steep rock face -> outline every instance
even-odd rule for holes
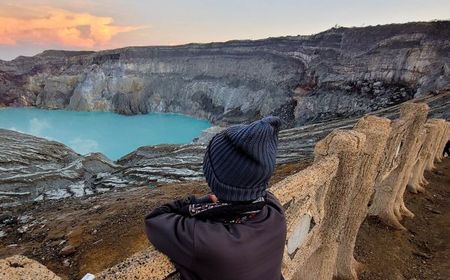
[[[9,130],[0,129],[0,205],[14,205],[19,202],[34,200],[35,201],[64,198],[73,196],[77,197],[110,190],[106,187],[101,188],[90,184],[92,176],[106,172],[112,172],[119,167],[99,153],[95,153],[84,156],[79,155],[61,143]]]
[[[224,43],[196,44],[172,47],[134,47],[98,52],[76,52],[48,51],[33,57],[20,57],[10,62],[0,61],[0,106],[36,106],[46,108],[66,108],[74,110],[103,110],[129,114],[153,112],[178,112],[208,119],[216,123],[231,123],[252,120],[268,114],[278,114],[292,126],[339,117],[349,117],[390,106],[434,90],[450,88],[450,21],[443,22],[413,23],[357,28],[335,28],[316,35],[274,38],[255,41],[232,41]]]

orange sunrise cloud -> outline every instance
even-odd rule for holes
[[[138,26],[119,26],[113,24],[113,18],[97,16],[87,13],[74,12],[62,9],[50,7],[34,7],[27,10],[27,17],[11,15],[0,14],[0,45],[15,45],[19,43],[25,43],[29,42],[41,44],[50,43],[55,43],[67,46],[82,48],[90,48],[98,46],[107,46],[111,39],[116,35],[120,33],[133,31],[142,28]]]

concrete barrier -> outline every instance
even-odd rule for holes
[[[430,119],[424,126],[424,130],[422,133],[423,141],[414,167],[408,183],[408,189],[413,193],[423,192],[428,183],[424,176],[425,169],[430,171],[434,169],[434,162],[442,160],[442,152],[448,140],[449,127],[449,123],[442,119]]]
[[[36,261],[30,259],[24,256],[18,255],[10,257],[0,260],[0,279],[16,280],[33,279],[58,280],[62,279],[56,275],[51,271],[49,270],[43,265]]]
[[[338,156],[339,160],[338,170],[334,179],[326,196],[325,205],[325,215],[323,223],[317,237],[320,241],[320,244],[300,267],[295,275],[294,279],[331,279],[336,271],[338,251],[339,249],[339,238],[342,230],[347,220],[347,216],[351,209],[351,196],[358,174],[360,160],[365,144],[366,138],[364,134],[356,131],[345,131],[335,130],[324,139],[317,143],[315,150],[316,155],[320,155],[324,156],[330,154]],[[288,274],[286,279],[291,279]]]
[[[435,142],[434,147],[434,158],[429,160],[431,163],[438,162],[442,161],[442,151],[444,147],[445,143],[443,146],[443,141],[446,137],[447,133],[447,124],[445,120],[441,119],[434,119],[433,122],[434,123],[438,126],[438,133],[437,138],[433,141]],[[434,169],[434,165],[433,164],[432,169]]]
[[[429,126],[428,128],[427,123],[420,133],[417,139],[420,145],[420,149],[418,151],[414,165],[413,170],[410,176],[408,184],[408,190],[413,193],[423,192],[424,190],[423,182],[425,179],[423,175],[425,170],[425,165],[428,152],[429,150],[431,137]]]
[[[357,177],[351,193],[350,211],[347,215],[347,220],[340,234],[336,276],[340,279],[357,279],[356,271],[359,263],[354,259],[353,254],[357,235],[360,227],[367,215],[368,210],[367,206],[374,191],[375,181],[384,152],[391,129],[390,124],[391,123],[388,119],[371,116],[361,118],[354,128],[355,130],[364,134],[366,139],[362,154],[358,163]]]
[[[400,121],[393,124],[387,145],[384,154],[390,161],[384,162],[383,170],[376,183],[374,197],[369,210],[369,215],[376,216],[386,224],[398,229],[405,229],[400,222],[404,216],[412,217],[415,215],[405,206],[403,198],[405,190],[412,172],[421,142],[417,139],[423,130],[429,108],[426,104],[421,103],[417,104],[413,103],[406,103],[401,106],[400,117]]]

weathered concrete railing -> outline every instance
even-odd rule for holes
[[[408,184],[409,190],[414,193],[420,192],[424,192],[424,186],[428,183],[423,175],[425,170],[432,170],[434,167],[434,161],[438,162],[442,160],[442,152],[448,139],[450,128],[449,123],[441,119],[430,119],[424,126],[422,133],[425,134],[421,148]],[[441,139],[441,141],[435,141]]]
[[[400,114],[400,120],[394,122],[385,151],[385,161],[375,186],[375,193],[373,201],[369,210],[370,215],[378,216],[385,223],[399,229],[404,229],[400,222],[403,216],[413,217],[413,215],[406,207],[403,200],[404,193],[413,167],[416,159],[417,151],[420,147],[419,136],[425,122],[428,110],[427,104],[416,104],[410,103],[402,106]]]
[[[359,228],[367,215],[377,216],[381,221],[395,228],[404,229],[400,222],[403,216],[414,216],[405,206],[403,198],[406,188],[415,193],[423,191],[426,181],[423,175],[425,170],[432,170],[434,162],[442,160],[442,152],[450,131],[450,124],[444,120],[432,119],[426,122],[428,108],[426,104],[407,103],[401,106],[400,119],[392,121],[385,118],[370,116],[362,117],[352,130],[335,130],[316,144],[314,152],[315,159],[311,166],[279,182],[270,189],[278,198],[285,209],[288,231],[282,269],[285,280],[296,279],[357,279],[358,262],[354,258],[354,248]],[[138,253],[119,264],[98,274],[96,279],[148,279],[161,280],[171,278],[175,272],[175,268],[167,257],[151,247],[143,252]]]

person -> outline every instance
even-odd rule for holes
[[[145,217],[146,233],[149,241],[161,252],[167,255],[172,261],[184,280],[278,280],[283,279],[281,268],[286,236],[286,223],[283,208],[275,196],[267,190],[268,182],[274,172],[279,132],[281,121],[278,117],[270,116],[246,125],[242,124],[229,127],[214,136],[208,144],[203,161],[203,171],[211,192],[202,197],[191,196],[168,203],[155,209]]]
[[[446,153],[449,158],[450,156],[450,140],[448,140],[445,146],[443,153],[443,156],[444,158]]]

